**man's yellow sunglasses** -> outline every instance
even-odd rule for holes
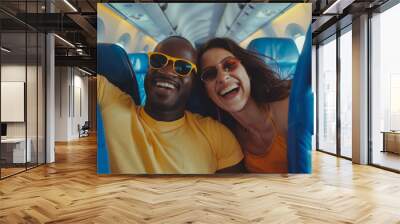
[[[187,60],[181,58],[177,58],[158,52],[149,52],[148,54],[150,67],[155,69],[159,69],[164,67],[167,66],[168,62],[171,61],[173,62],[173,68],[174,70],[179,76],[184,77],[188,75],[193,71],[197,74],[197,68],[195,64]]]

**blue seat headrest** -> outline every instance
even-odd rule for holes
[[[135,103],[138,105],[140,104],[140,97],[135,73],[132,67],[129,59],[124,49],[121,47],[115,44],[99,43],[97,46],[97,70],[98,74],[102,75],[107,78],[109,82],[110,82],[119,88],[124,92],[131,96]]]
[[[199,77],[195,77],[192,88],[191,94],[187,102],[186,107],[187,110],[201,115],[204,116],[209,116],[215,118],[213,119],[217,119],[217,108],[208,97],[207,93],[203,87],[201,86],[203,85],[202,81],[200,81]]]
[[[148,55],[145,53],[132,53],[128,55],[133,68],[136,74],[136,78],[138,86],[139,93],[141,100],[141,105],[144,105],[146,100],[146,94],[144,84],[145,78],[147,74],[149,68]]]
[[[296,45],[292,39],[288,38],[265,37],[263,38],[258,38],[251,41],[246,49],[267,57],[262,57],[265,61],[267,65],[269,65],[271,69],[278,73],[281,78],[292,78],[296,69],[296,65],[299,55]]]
[[[311,26],[309,26],[302,51],[297,63],[295,74],[292,83],[290,94],[288,122],[288,167],[289,173],[311,173],[312,169],[312,157],[311,144],[313,132],[313,106],[314,98],[311,87],[311,53],[312,43]]]
[[[129,58],[133,67],[133,70],[137,73],[147,73],[149,65],[148,62],[148,55],[145,53],[132,53],[128,55]]]

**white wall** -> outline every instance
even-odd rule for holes
[[[69,67],[56,67],[55,110],[55,121],[56,125],[55,137],[55,141],[68,141],[79,138],[78,128],[78,124],[83,125],[85,121],[88,121],[88,78],[83,76],[84,74],[75,68]],[[80,105],[81,107],[81,114],[80,111]]]
[[[74,81],[73,86],[74,84],[74,90],[72,93],[74,96],[71,97],[75,100],[73,101],[74,106],[72,109],[71,131],[70,134],[73,138],[77,138],[79,137],[78,128],[78,123],[81,127],[83,125],[85,121],[88,121],[88,104],[89,106],[88,99],[88,77],[84,77],[80,75],[81,73],[78,75],[76,73],[77,70],[75,70]]]
[[[25,64],[22,65],[16,64],[1,65],[1,80],[4,81],[20,81],[25,82]],[[32,68],[28,67],[28,70]]]
[[[23,65],[17,64],[6,64],[1,66],[1,81],[11,81],[26,82],[25,78],[26,74],[26,68],[24,63]],[[7,136],[10,137],[25,137],[25,122],[7,122]],[[29,66],[27,67],[28,75],[32,74],[33,66]],[[37,97],[36,96],[36,91],[31,93],[29,91],[27,94],[28,97],[33,96]],[[8,108],[1,108],[1,110],[5,110]],[[29,116],[27,120],[31,120]],[[36,75],[36,70],[35,73]]]
[[[68,141],[68,120],[69,114],[68,110],[69,106],[69,101],[68,103],[69,98],[68,94],[69,90],[68,90],[70,82],[69,81],[70,77],[69,76],[69,67],[56,67],[55,70],[55,128],[55,141]]]

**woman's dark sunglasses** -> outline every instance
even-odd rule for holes
[[[188,75],[193,71],[197,74],[197,68],[195,64],[187,60],[179,58],[177,58],[158,52],[150,52],[148,53],[149,59],[150,64],[149,62],[151,68],[158,69],[165,67],[169,63],[167,62],[172,61],[174,70],[179,76],[184,77]]]
[[[231,72],[237,69],[240,63],[240,60],[234,57],[228,57],[224,59],[221,62],[214,66],[208,67],[202,72],[200,77],[203,82],[210,82],[216,79],[218,72],[217,66],[220,64],[221,64],[222,68],[225,72]]]

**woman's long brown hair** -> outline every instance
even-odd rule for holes
[[[246,71],[250,79],[251,96],[258,104],[262,104],[281,100],[289,96],[290,86],[290,81],[288,80],[280,79],[278,75],[268,67],[262,58],[262,56],[254,52],[244,49],[231,39],[227,38],[215,38],[208,41],[198,52],[198,57],[199,68],[201,68],[201,58],[207,50],[215,48],[221,48],[231,52],[234,56],[240,60]]]

